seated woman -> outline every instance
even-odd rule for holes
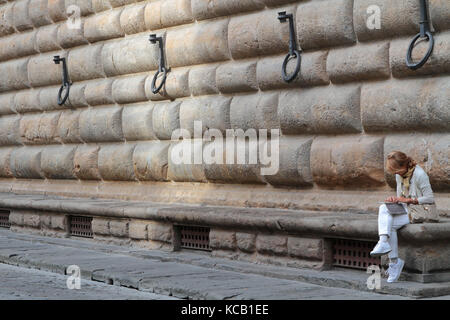
[[[398,151],[393,151],[387,155],[386,167],[388,172],[395,175],[397,188],[397,196],[387,198],[385,202],[401,203],[408,212],[408,204],[434,204],[433,192],[430,185],[429,178],[425,171],[412,159],[402,152]],[[390,260],[389,267],[387,271],[389,275],[387,282],[393,282],[397,281],[402,271],[404,265],[404,261],[398,257],[398,249],[397,230],[410,223],[409,218],[407,213],[395,215],[391,214],[384,203],[379,207],[378,224],[379,241],[371,253],[371,256],[378,257],[387,254]]]

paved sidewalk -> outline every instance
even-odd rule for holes
[[[449,294],[449,284],[435,284],[399,283],[389,288],[383,279],[381,292],[389,291],[395,294],[383,294],[371,292],[366,288],[367,275],[362,272],[327,271],[321,272],[317,271],[262,265],[209,257],[205,254],[194,252],[166,252],[125,247],[104,244],[85,239],[60,239],[15,233],[8,230],[0,230],[0,263],[20,266],[48,271],[64,275],[68,265],[78,265],[81,269],[83,279],[98,281],[106,283],[179,298],[202,299],[409,299],[403,296],[433,296]]]

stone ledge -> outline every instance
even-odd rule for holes
[[[304,211],[294,210],[259,208],[248,208],[217,206],[189,205],[101,199],[52,197],[36,195],[19,195],[11,193],[0,193],[0,208],[37,210],[84,215],[124,218],[146,219],[173,223],[196,224],[226,228],[233,228],[282,232],[299,235],[313,235],[328,238],[346,238],[366,240],[374,240],[378,238],[377,229],[377,214],[359,214],[347,212]],[[442,218],[440,223],[430,223],[409,225],[399,230],[399,236],[403,239],[418,242],[425,242],[450,239],[450,219]]]

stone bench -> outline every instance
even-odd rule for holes
[[[94,240],[126,245],[134,245],[151,249],[174,250],[180,249],[179,226],[201,226],[209,228],[209,247],[211,255],[261,263],[268,263],[302,268],[329,269],[333,267],[333,251],[334,239],[343,239],[374,243],[378,239],[377,226],[377,213],[365,213],[289,210],[283,209],[231,207],[225,206],[212,206],[85,198],[68,198],[53,196],[5,193],[0,193],[0,208],[9,211],[9,219],[12,231],[32,233],[57,237],[70,237],[68,216],[83,216],[92,217],[92,231]],[[399,231],[399,254],[405,261],[405,279],[423,282],[450,281],[450,219],[443,218],[440,223],[430,223],[407,225]],[[387,265],[385,256],[380,263]]]

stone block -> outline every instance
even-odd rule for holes
[[[119,104],[146,101],[145,83],[147,76],[145,75],[139,75],[135,76],[129,76],[117,79],[113,81],[112,88],[112,93],[114,101]]]
[[[23,222],[24,226],[30,227],[33,228],[39,228],[40,226],[40,215],[37,213],[32,212],[34,211],[25,211],[23,217]]]
[[[129,221],[123,220],[111,220],[109,223],[109,227],[110,233],[112,236],[124,238],[122,237],[128,237],[129,235]]]
[[[147,3],[144,10],[144,20],[145,26],[147,30],[155,30],[160,29],[162,28],[161,19],[161,5],[162,1],[152,1],[154,2]]]
[[[29,58],[23,58],[5,62],[0,64],[0,92],[8,91],[13,89],[17,90],[24,89],[30,86],[30,82],[28,78],[28,62]]]
[[[373,187],[382,186],[385,182],[383,168],[384,161],[383,156],[383,137],[361,136],[346,136],[344,137],[323,137],[315,138],[311,147],[311,151],[310,164],[314,182],[321,186],[330,187],[340,186],[353,187]]]
[[[269,130],[271,129],[279,129],[279,122],[277,113],[278,101],[278,92],[265,93],[253,94],[234,96],[230,104],[230,124],[232,129],[241,129],[245,131],[249,129],[256,129],[254,130],[265,129]]]
[[[450,191],[450,168],[448,161],[450,154],[450,135],[447,133],[440,133],[430,134],[416,132],[410,133],[390,135],[385,138],[384,147],[384,160],[391,151],[402,151],[415,160],[425,171],[428,174],[433,190],[439,190]],[[396,184],[394,176],[389,174],[385,170],[385,177],[390,186],[395,188]]]
[[[288,255],[298,258],[317,260],[322,260],[323,256],[323,243],[322,239],[301,238],[289,236],[287,241]]]
[[[236,62],[232,62],[223,64],[218,67],[216,73],[216,84],[218,88],[221,93],[230,93],[252,91],[257,91],[258,87],[256,77],[256,61],[240,61]]]
[[[68,55],[64,52],[60,51],[60,52],[49,53],[31,57],[28,64],[28,77],[30,84],[34,87],[61,84],[62,80],[62,63],[56,65],[53,60],[54,56],[58,55],[62,58]],[[73,76],[69,71],[69,77]]]
[[[435,41],[432,54],[425,64],[420,68],[416,70],[412,70],[408,68],[405,62],[407,51],[412,37],[392,41],[390,47],[390,63],[393,76],[398,78],[428,75],[436,75],[442,73],[446,73],[450,72],[450,32],[433,35]],[[429,43],[428,41],[419,41],[413,50],[412,57],[413,61],[418,62],[424,57],[428,49]]]
[[[84,28],[84,36],[90,43],[114,38],[122,37],[125,34],[121,27],[120,22],[120,17],[122,10],[121,8],[103,12],[89,17],[85,19]]]
[[[180,107],[180,128],[188,130],[193,138],[194,134],[194,121],[201,121],[202,129],[202,134],[207,128],[212,129],[217,129],[223,132],[230,127],[230,117],[229,113],[231,98],[222,96],[207,96],[183,101]]]
[[[57,100],[57,95],[60,88],[60,85],[41,88],[37,90],[39,95],[39,104],[34,106],[39,108],[44,111],[51,111],[65,109],[69,107],[83,107],[87,106],[86,100],[84,94],[85,84],[76,82],[72,85],[70,89],[70,93],[68,98],[64,105],[58,105]]]
[[[36,90],[27,90],[17,91],[14,97],[14,103],[12,106],[13,110],[18,113],[24,113],[29,112],[40,111],[43,109],[40,102],[40,89]]]
[[[64,146],[47,146],[42,149],[41,158],[41,168],[46,178],[51,179],[75,179],[74,168],[74,156],[76,147],[72,145],[66,145]]]
[[[421,243],[419,246],[415,243],[405,243],[400,245],[399,250],[399,256],[405,260],[405,264],[404,271],[426,276],[427,277],[436,275],[448,273],[448,266],[450,263],[450,246],[448,241],[438,241],[440,242]]]
[[[139,1],[140,0],[108,0],[112,7],[119,7]]]
[[[231,18],[228,29],[228,38],[230,51],[233,59],[238,59],[288,52],[289,34],[289,23],[282,23],[277,19],[279,11],[293,12],[293,7],[287,7],[285,8],[279,8],[272,10],[268,10],[246,15],[236,16]]]
[[[157,94],[153,94],[151,90],[151,86],[153,79],[155,73],[153,71],[147,78],[145,84],[145,91],[148,99],[153,100],[165,100],[169,99],[172,100],[183,97],[190,96],[189,83],[188,84],[189,74],[189,68],[178,68],[170,71],[167,75],[166,81],[162,88]],[[161,79],[161,75],[158,75],[158,79],[155,86],[159,86]]]
[[[286,255],[288,251],[287,248],[287,241],[288,237],[283,235],[274,235],[258,234],[256,238],[256,248],[257,252],[264,254],[277,255]]]
[[[20,116],[16,115],[10,115],[6,116],[0,117],[0,145],[4,146],[7,145],[21,145],[19,126],[20,122]]]
[[[82,142],[81,135],[80,137],[79,120],[81,110],[68,110],[62,112],[58,122],[57,129],[57,135],[59,140],[63,143],[77,143]]]
[[[205,182],[206,180],[204,169],[201,161],[203,151],[201,139],[193,139],[191,140],[184,140],[171,143],[168,153],[168,167],[167,178],[168,180],[184,182],[184,181],[195,182]]]
[[[186,24],[194,21],[191,9],[191,0],[166,0],[164,1],[160,1],[160,15],[161,27],[165,28],[168,27],[177,25]]]
[[[203,22],[177,30],[172,30],[167,33],[166,44],[166,52],[168,65],[172,67],[185,66],[226,60],[230,58],[227,39],[228,20],[219,20],[213,21]]]
[[[281,136],[279,142],[279,153],[278,158],[279,170],[274,174],[264,176],[265,181],[273,185],[309,186],[312,185],[312,177],[310,165],[310,151],[312,142],[312,138],[291,136]]]
[[[59,25],[54,24],[41,27],[37,30],[36,39],[36,48],[41,52],[53,51],[61,49],[57,40],[57,37]]]
[[[118,75],[142,72],[157,69],[159,64],[159,49],[158,45],[152,45],[149,41],[148,34],[138,34],[122,39],[107,43],[103,47],[101,54],[101,58],[103,62],[104,73],[108,76]]]
[[[48,144],[57,143],[57,127],[60,116],[60,112],[51,112],[53,113],[31,114],[27,114],[22,116],[20,123],[20,130],[21,142],[24,144]]]
[[[101,58],[102,46],[101,44],[97,45],[93,45],[86,47],[82,47],[70,50],[67,63],[68,67],[69,76],[72,81],[79,81],[83,80],[99,78],[104,77],[103,67]]]
[[[357,81],[377,79],[386,79],[390,77],[389,58],[389,43],[386,42],[379,43],[361,44],[352,47],[330,50],[327,61],[327,71],[330,78],[333,83],[357,82]]]
[[[133,163],[133,153],[135,146],[134,144],[113,144],[109,145],[103,145],[100,150],[98,156],[98,164],[100,175],[103,180],[120,181],[129,181],[136,180]]]
[[[92,230],[95,236],[96,235],[110,235],[110,228],[109,230],[110,220],[108,219],[98,217],[94,217],[92,220]]]
[[[450,3],[445,0],[432,0],[428,2],[430,13],[430,17],[432,17],[432,23],[435,30],[439,31],[450,30],[450,19],[448,18],[450,15]]]
[[[112,87],[113,79],[97,79],[99,80],[92,81],[87,83],[84,92],[85,97],[88,104],[92,106],[97,105],[104,105],[113,103],[112,94]]]
[[[11,114],[15,113],[14,112],[14,103],[15,93],[8,93],[4,94],[0,94],[0,115]]]
[[[19,31],[21,31],[28,30],[33,28],[32,20],[30,18],[28,11],[28,6],[31,0],[20,0],[14,2],[13,11],[12,9],[13,16],[13,20],[15,28]]]
[[[241,13],[248,11],[254,11],[259,10],[264,8],[264,3],[260,0],[231,0],[227,1],[219,0],[191,0],[192,13],[196,20],[202,20],[209,19],[222,16],[229,16],[234,14]]]
[[[68,230],[68,220],[67,215],[60,213],[59,214],[50,216],[51,222],[51,228],[57,230],[69,231]]]
[[[450,112],[449,108],[450,94],[450,85],[449,78],[442,78],[405,80],[403,81],[391,81],[364,85],[361,92],[361,109],[363,126],[366,132],[392,131],[413,131],[417,130],[442,131],[448,131],[450,128]]]
[[[81,112],[79,120],[80,134],[83,141],[88,142],[104,142],[123,141],[122,122],[122,108],[118,107],[104,107],[102,108],[92,108],[86,109]]]
[[[256,234],[250,233],[240,232],[236,232],[236,242],[237,246],[241,251],[250,253],[255,251],[256,249]]]
[[[192,67],[189,73],[189,79],[188,81],[190,92],[195,96],[213,94],[219,93],[216,83],[216,72],[218,65],[214,64],[209,64],[211,65],[207,65]]]
[[[370,40],[390,38],[395,34],[395,36],[412,35],[418,33],[420,16],[419,5],[419,1],[411,0],[400,1],[380,0],[354,0],[353,17],[355,31],[359,41],[366,41]],[[371,8],[380,8],[379,13],[380,23],[379,27],[374,23],[375,15],[379,12]]]
[[[15,178],[39,179],[44,177],[40,164],[41,160],[41,147],[23,147],[12,150],[14,151],[11,153],[10,162],[11,170]]]
[[[153,130],[157,138],[161,140],[170,140],[174,131],[180,128],[180,102],[176,101],[177,102],[162,103],[158,103],[154,105],[152,118],[152,122]]]
[[[157,139],[153,129],[153,113],[154,105],[153,103],[145,102],[146,103],[141,103],[129,105],[124,106],[122,114],[122,126],[124,137],[127,141],[142,140],[153,140]]]
[[[64,105],[60,108],[73,107],[77,108],[82,107],[87,107],[88,105],[85,95],[86,82],[76,82],[71,85],[70,92],[68,99]]]
[[[356,42],[356,37],[353,28],[353,0],[327,0],[325,1],[313,1],[297,6],[296,17],[296,32],[299,46],[304,50],[326,48],[335,46],[348,45],[352,44]]]
[[[143,181],[167,181],[168,157],[168,150],[170,145],[170,141],[153,141],[151,142],[139,143],[134,150],[133,155],[133,162],[135,174],[138,180]]]
[[[148,221],[138,220],[133,220],[129,222],[129,236],[131,239],[140,240],[147,240],[148,238],[148,233],[147,229]]]
[[[0,61],[7,60],[34,54],[38,52],[35,46],[36,32],[31,30],[30,32],[25,32],[17,35],[13,35],[0,39]]]
[[[1,20],[0,27],[0,36],[2,37],[6,35],[11,34],[15,32],[14,28],[13,17],[13,7],[14,3],[9,3],[2,6],[0,6],[0,16]]]
[[[28,11],[29,17],[33,25],[36,27],[44,26],[52,23],[49,13],[48,8],[48,0],[33,0],[29,2]]]
[[[1,149],[0,147],[0,177],[5,178],[9,178],[13,177],[13,174],[11,170],[10,159],[13,148],[6,148],[2,147]]]
[[[360,87],[356,85],[339,86],[311,88],[300,91],[294,90],[284,91],[280,93],[279,98],[278,115],[281,129],[284,134],[317,133],[352,133],[361,132],[360,105]]]
[[[10,213],[9,217],[9,221],[12,226],[23,226],[24,224],[24,213],[21,211],[16,210],[12,210]]]
[[[79,145],[76,150],[74,156],[74,172],[77,178],[83,180],[100,180],[100,175],[98,167],[98,154],[101,147],[94,145],[84,144],[86,145]]]
[[[258,86],[260,90],[269,90],[293,87],[303,87],[325,85],[329,83],[329,78],[326,69],[327,51],[319,51],[315,52],[302,53],[301,60],[300,71],[296,78],[289,83],[285,82],[282,77],[282,65],[285,58],[286,54],[262,58],[258,61],[256,71]],[[297,60],[291,58],[287,65],[287,74],[290,75],[295,71]]]
[[[92,0],[92,7],[95,13],[97,13],[105,11],[109,9],[111,9],[111,5],[110,1],[100,0]]]
[[[75,28],[71,27],[68,23],[64,23],[59,26],[57,33],[57,41],[59,45],[63,48],[69,48],[78,46],[89,43],[84,36],[84,25],[81,21],[80,28]],[[86,51],[89,51],[89,47],[82,48]]]
[[[49,0],[48,3],[48,9],[50,17],[53,21],[54,22],[65,20],[67,17],[66,11],[65,0]]]
[[[215,229],[211,229],[209,235],[210,247],[214,250],[234,250],[237,248],[236,239],[236,233],[233,231],[221,230]]]
[[[124,8],[120,16],[120,23],[121,27],[125,34],[134,34],[145,31],[145,27],[144,14],[145,4],[138,3],[138,4],[132,6],[128,6]]]
[[[172,241],[173,237],[173,228],[171,224],[170,223],[166,223],[153,221],[148,221],[148,227],[147,225],[148,235],[148,239],[150,240],[157,241],[166,242],[170,243]]]

